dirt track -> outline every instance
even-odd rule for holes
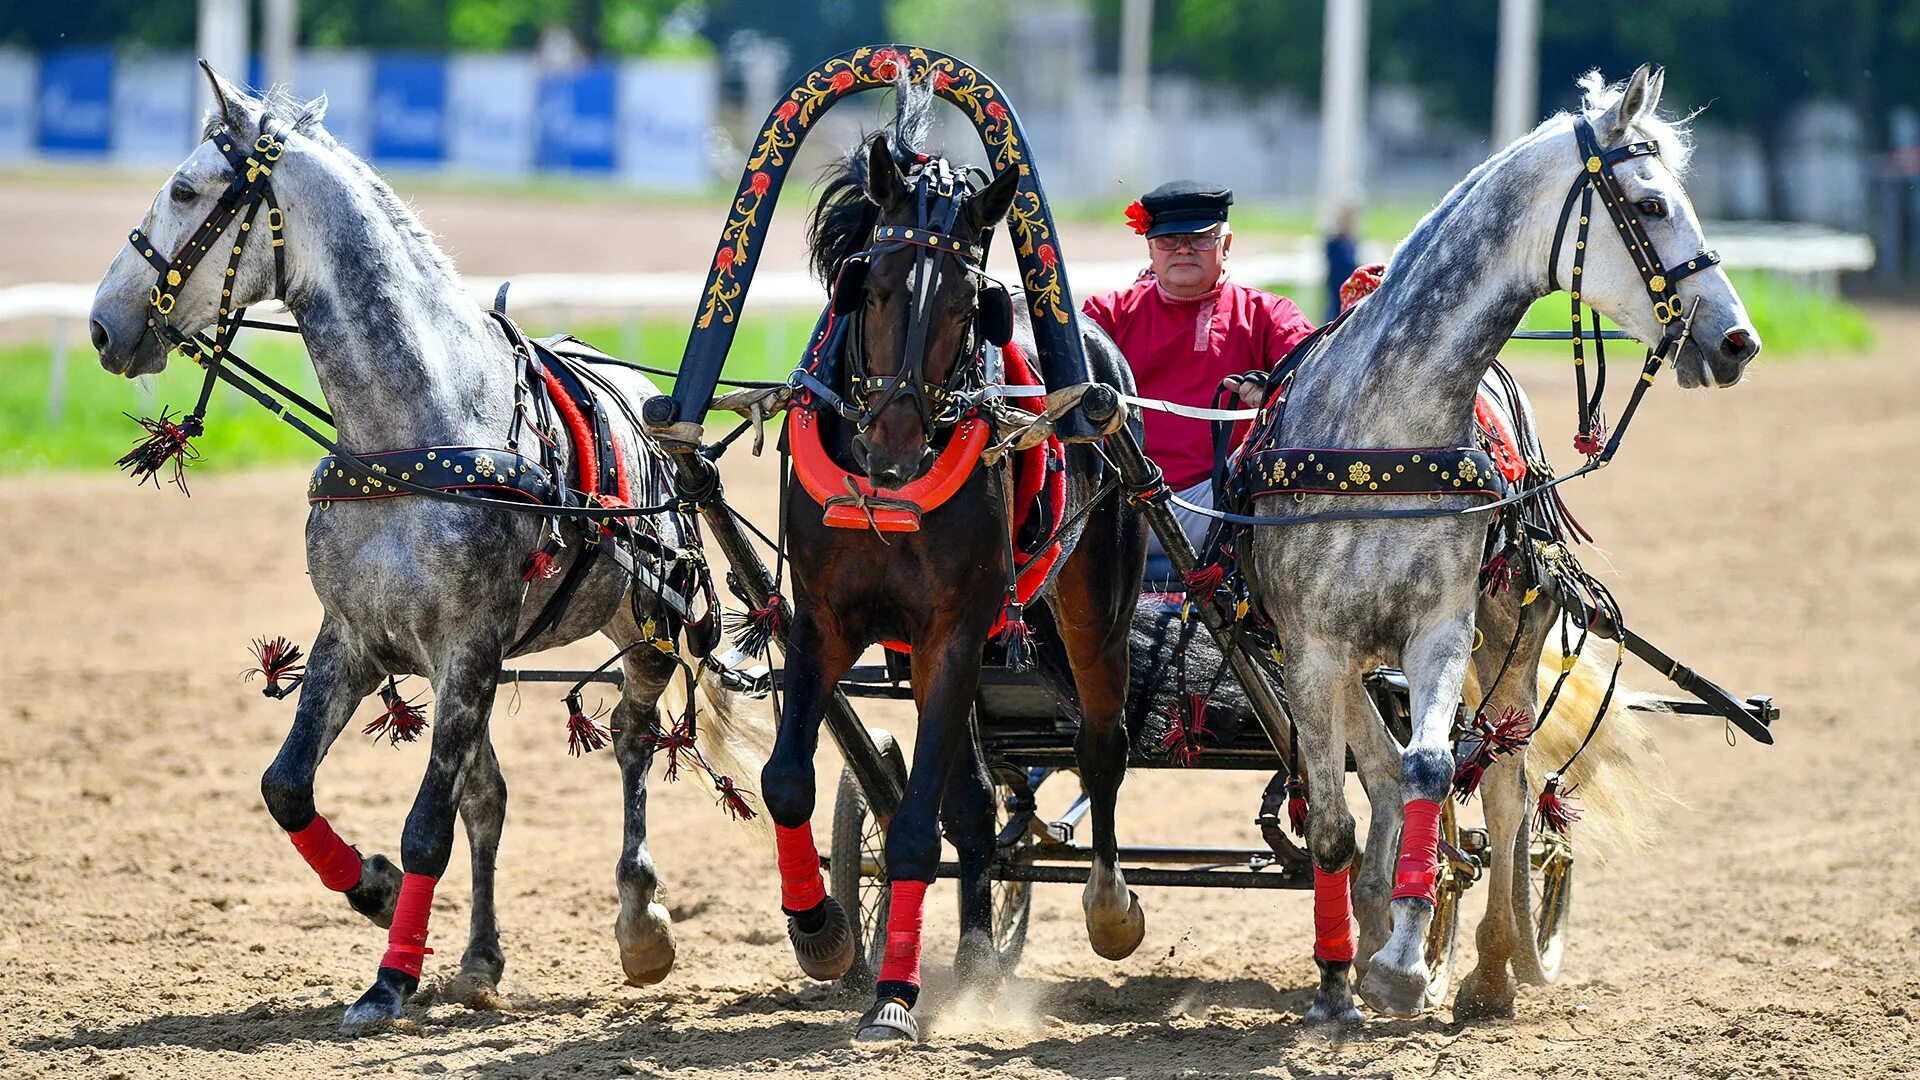
[[[1920,557],[1912,541],[1910,464],[1920,452],[1920,319],[1883,312],[1880,353],[1862,361],[1760,363],[1749,385],[1728,393],[1655,392],[1620,463],[1570,496],[1613,560],[1609,579],[1638,629],[1741,692],[1772,691],[1786,711],[1778,746],[1726,745],[1719,726],[1667,722],[1662,735],[1679,800],[1653,853],[1580,872],[1571,954],[1560,986],[1523,990],[1516,1022],[1371,1021],[1365,1037],[1338,1047],[1312,1040],[1295,1021],[1311,999],[1309,905],[1304,895],[1148,890],[1149,941],[1126,963],[1100,962],[1084,943],[1075,888],[1041,886],[1021,974],[993,1015],[941,1012],[954,924],[949,888],[929,910],[929,1045],[895,1056],[850,1048],[848,1027],[863,1003],[796,977],[778,916],[770,843],[725,819],[695,786],[655,784],[653,844],[680,935],[680,968],[659,988],[624,988],[611,939],[619,814],[611,756],[568,758],[557,690],[503,693],[494,729],[513,794],[500,872],[508,1012],[417,1006],[418,1032],[349,1040],[334,1034],[342,1010],[370,979],[385,938],[315,882],[261,808],[256,783],[292,713],[236,679],[253,634],[310,639],[319,612],[302,576],[300,474],[200,475],[191,501],[105,476],[0,480],[0,549],[8,553],[0,634],[0,1076],[670,1075],[688,1077],[771,1071],[916,1078],[952,1075],[1513,1075],[1860,1076],[1911,1073],[1920,999],[1920,871],[1916,728],[1904,705],[1920,691]],[[1136,773],[1122,793],[1122,828],[1130,841],[1251,840],[1258,778]],[[392,852],[425,755],[418,745],[390,751],[349,732],[321,774],[319,802],[343,834],[367,849]],[[458,852],[437,906],[429,978],[450,976],[464,939],[466,861]],[[1538,363],[1525,372],[1551,432],[1567,431],[1565,369]],[[735,468],[735,496],[764,507],[766,467]],[[599,659],[595,643],[561,659]]]

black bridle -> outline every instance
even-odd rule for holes
[[[969,399],[985,385],[986,375],[980,320],[982,293],[996,288],[985,275],[986,237],[979,244],[956,235],[954,229],[967,202],[984,185],[985,173],[973,167],[955,171],[944,158],[920,161],[910,174],[915,216],[911,224],[876,226],[871,246],[843,260],[836,277],[833,304],[838,315],[853,315],[864,294],[871,263],[877,256],[909,248],[913,250],[907,332],[897,371],[873,375],[867,353],[863,320],[856,316],[849,330],[847,361],[848,413],[858,432],[867,431],[887,408],[904,397],[914,405],[927,437],[958,422],[970,407]],[[973,305],[950,371],[944,381],[931,384],[927,377],[927,353],[933,329],[935,299],[949,259],[975,284]]]
[[[1598,457],[1605,440],[1605,422],[1600,410],[1606,383],[1604,340],[1595,332],[1595,381],[1590,395],[1585,362],[1583,323],[1583,271],[1588,244],[1593,197],[1597,192],[1642,280],[1658,322],[1669,329],[1648,357],[1676,354],[1690,324],[1676,287],[1681,280],[1720,263],[1718,252],[1705,249],[1671,269],[1661,262],[1642,221],[1613,171],[1621,161],[1659,155],[1658,144],[1650,140],[1631,142],[1604,152],[1590,123],[1584,116],[1575,116],[1573,127],[1583,169],[1569,190],[1556,231],[1548,267],[1550,285],[1559,289],[1557,269],[1568,225],[1578,207],[1572,280],[1567,286],[1571,302],[1572,345],[1576,380],[1579,428],[1575,447],[1590,457]]]

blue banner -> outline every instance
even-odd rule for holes
[[[112,89],[114,58],[109,48],[86,48],[47,53],[41,64],[39,99],[39,145],[42,150],[63,154],[101,155],[107,151],[110,139]]]
[[[609,62],[591,62],[564,73],[543,75],[539,92],[539,149],[536,161],[542,169],[606,172],[615,168],[615,105],[617,85],[617,68]]]
[[[374,57],[372,148],[372,157],[381,164],[434,165],[444,158],[446,119],[446,62],[444,56],[420,54],[382,54]]]

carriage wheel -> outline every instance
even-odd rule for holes
[[[1472,867],[1463,865],[1453,800],[1443,800],[1440,827],[1439,873],[1436,883],[1436,897],[1433,917],[1425,941],[1425,958],[1429,971],[1425,1002],[1430,1007],[1447,1002],[1453,973],[1462,898],[1473,879]]]
[[[1525,880],[1516,882],[1514,893],[1514,918],[1520,940],[1513,959],[1514,972],[1523,982],[1542,986],[1557,981],[1564,957],[1573,889],[1574,853],[1570,837],[1547,830],[1533,832],[1530,821],[1523,819],[1519,840],[1527,857],[1515,860],[1515,875],[1525,874]]]
[[[832,895],[852,920],[856,959],[841,983],[864,992],[874,987],[885,946],[885,929],[890,903],[885,861],[884,826],[871,812],[866,796],[850,769],[843,768],[835,803],[831,840],[829,885]],[[868,729],[885,765],[904,789],[907,773],[903,753],[891,734],[881,729]]]
[[[999,956],[1001,978],[1011,977],[1024,950],[1031,914],[1032,882],[997,880],[992,883],[992,928],[995,945]],[[994,784],[995,836],[1002,835],[1013,818],[1012,804],[1023,795],[1030,801],[1031,793],[1025,772],[1012,765],[995,765],[990,771]],[[1014,852],[1033,846],[1036,841],[1032,832],[1023,831],[1011,847]],[[1003,847],[997,854],[1004,855],[1011,853]]]

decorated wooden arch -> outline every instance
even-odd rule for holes
[[[1025,132],[1004,93],[991,78],[958,58],[921,47],[895,44],[857,48],[824,61],[795,82],[770,111],[745,166],[703,288],[674,391],[675,420],[698,422],[703,418],[730,349],[779,195],[799,146],[825,111],[850,95],[891,88],[902,71],[916,84],[930,84],[937,96],[960,108],[973,122],[996,174],[1015,167],[1022,179],[1006,225],[1015,246],[1020,278],[1030,309],[1045,382],[1052,388],[1089,382],[1088,369],[1055,228]]]

